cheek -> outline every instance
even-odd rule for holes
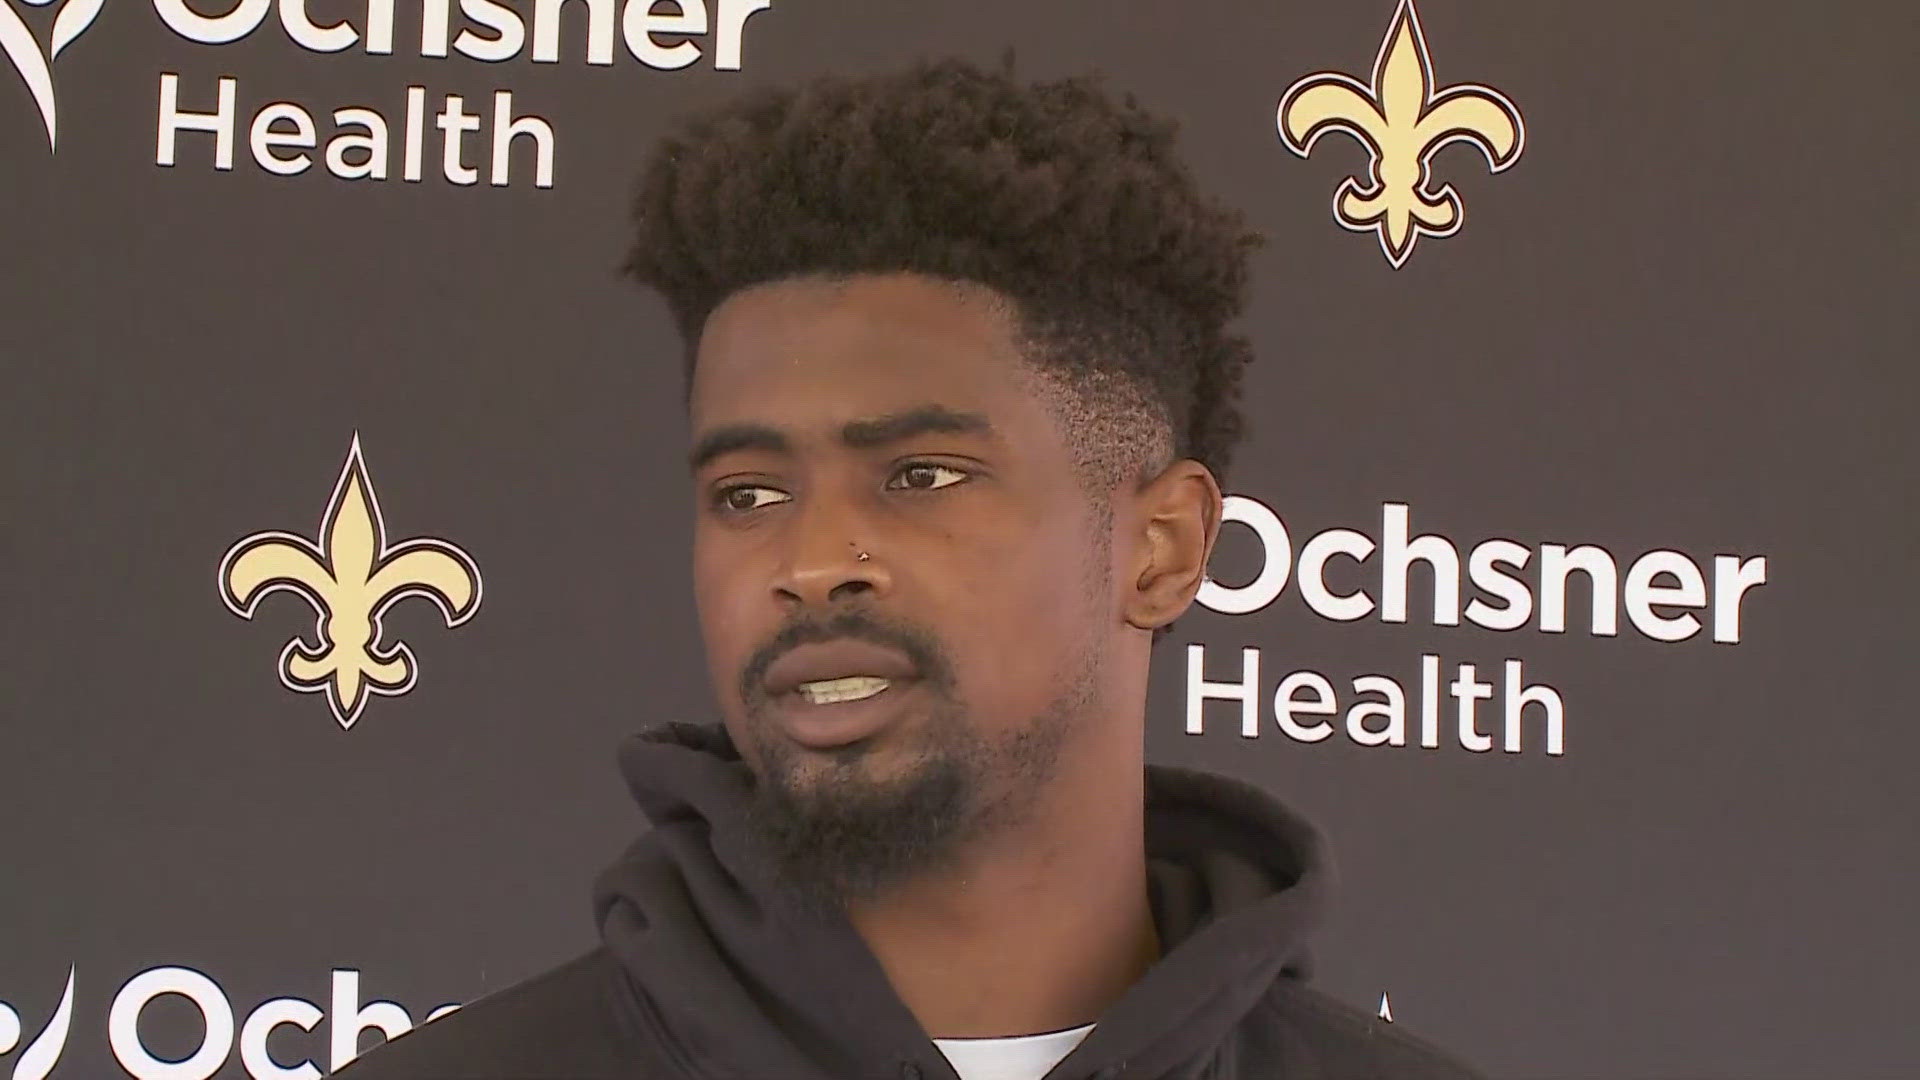
[[[717,529],[710,532],[697,526],[692,537],[690,567],[694,597],[704,621],[724,624],[743,615],[742,607],[750,605],[757,598],[755,582],[764,588],[764,578],[750,571],[753,552],[737,538]]]
[[[707,550],[696,539],[692,564],[694,600],[712,682],[719,700],[731,703],[736,694],[740,668],[755,643],[746,638],[754,624],[751,620],[752,595],[743,574],[726,572],[722,557]]]
[[[1054,699],[1066,686],[1090,635],[1099,634],[1099,610],[1090,592],[1089,577],[1105,570],[1088,562],[1099,555],[1080,534],[1069,537],[1050,537],[982,568],[967,587],[956,591],[954,625],[966,638],[954,643],[968,664],[961,677],[982,722],[998,722],[1000,717],[1025,719]]]

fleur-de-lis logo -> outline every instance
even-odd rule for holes
[[[27,25],[5,0],[0,0],[0,45],[24,81],[42,116],[50,152],[56,147],[57,121],[50,62],[91,25],[101,10],[104,0],[72,0],[59,11],[53,22],[49,49],[44,56]],[[43,6],[52,0],[25,0],[30,5]]]
[[[440,539],[415,538],[389,548],[382,513],[365,468],[357,432],[321,523],[319,546],[298,535],[275,531],[252,534],[235,543],[221,560],[218,577],[222,598],[232,612],[250,620],[262,597],[281,589],[296,594],[315,609],[317,644],[309,645],[298,636],[288,641],[278,660],[282,682],[293,691],[325,693],[334,716],[343,728],[351,728],[371,693],[392,696],[406,693],[414,684],[417,668],[412,651],[402,642],[380,647],[382,615],[405,597],[422,596],[438,605],[449,628],[467,622],[481,602],[481,581],[476,564],[465,551]]]
[[[1337,130],[1351,135],[1367,148],[1371,159],[1368,178],[1347,177],[1334,193],[1333,214],[1340,225],[1355,231],[1376,231],[1384,254],[1395,269],[1404,265],[1420,233],[1439,238],[1458,232],[1463,220],[1461,202],[1450,184],[1431,190],[1431,157],[1446,145],[1463,141],[1481,150],[1493,172],[1503,171],[1517,160],[1524,146],[1524,125],[1517,107],[1497,90],[1477,84],[1456,84],[1435,92],[1432,64],[1413,0],[1401,1],[1374,63],[1371,87],[1339,72],[1314,73],[1297,81],[1281,96],[1276,115],[1279,134],[1286,147],[1305,158],[1321,135]]]

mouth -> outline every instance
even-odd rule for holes
[[[772,700],[771,717],[792,740],[813,750],[847,745],[873,736],[894,723],[918,687],[918,680],[855,676],[804,683],[791,690],[778,694]]]

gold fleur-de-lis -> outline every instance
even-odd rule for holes
[[[1439,238],[1454,234],[1464,221],[1460,200],[1449,183],[1431,191],[1430,161],[1437,151],[1457,141],[1479,148],[1496,174],[1515,163],[1524,146],[1524,125],[1518,109],[1500,92],[1478,84],[1456,84],[1435,92],[1432,64],[1413,0],[1402,0],[1374,61],[1371,87],[1341,73],[1321,72],[1299,79],[1281,96],[1275,118],[1285,146],[1305,158],[1319,137],[1334,130],[1350,134],[1367,148],[1371,159],[1368,180],[1349,175],[1334,192],[1333,213],[1340,225],[1355,231],[1376,231],[1384,254],[1396,270],[1406,262],[1419,233]]]
[[[310,645],[297,636],[288,641],[279,658],[281,680],[290,690],[325,693],[334,716],[343,728],[351,728],[371,693],[399,696],[413,687],[418,665],[404,642],[380,648],[381,620],[385,611],[406,597],[422,596],[438,605],[449,628],[462,624],[474,615],[481,598],[481,581],[476,564],[464,550],[442,540],[418,537],[389,548],[379,503],[366,473],[357,432],[323,518],[318,546],[298,535],[275,531],[256,533],[236,542],[221,560],[218,576],[222,598],[232,612],[250,620],[262,597],[284,589],[304,599],[316,611],[317,644]]]

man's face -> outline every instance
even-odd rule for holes
[[[690,405],[694,446],[694,582],[711,678],[726,728],[758,779],[749,822],[801,899],[832,904],[872,896],[922,872],[946,866],[965,842],[1020,822],[1079,736],[1075,721],[1098,708],[1098,666],[1114,618],[1106,524],[1095,523],[1061,435],[1021,363],[1005,309],[927,278],[890,275],[767,284],[734,294],[711,315],[700,343]],[[825,682],[860,674],[885,676],[885,689],[873,681]]]

